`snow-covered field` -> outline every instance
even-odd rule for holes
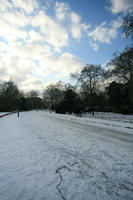
[[[47,113],[43,111],[21,112],[19,119],[16,113],[0,119],[0,200],[64,200],[122,200],[133,199],[133,128],[132,117],[128,117],[131,119],[121,120],[115,119],[115,116],[111,118],[106,119],[95,116],[93,117],[80,118],[69,115],[62,115],[51,113]]]

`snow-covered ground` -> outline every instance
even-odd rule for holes
[[[0,116],[1,116],[8,113],[9,112],[0,112]]]
[[[64,115],[56,114],[52,113],[53,116],[57,116],[55,117],[58,118],[70,120],[74,120],[76,122],[84,124],[93,125],[93,126],[95,125],[101,127],[110,129],[115,131],[119,130],[118,131],[130,134],[133,134],[133,115],[124,115],[120,114],[106,113],[95,113],[95,114],[93,117],[92,114],[86,114],[82,116],[84,117],[75,117],[75,115]],[[109,116],[111,117],[108,117]]]
[[[19,119],[16,113],[0,119],[0,200],[58,200],[62,199],[71,200],[122,200],[133,199],[133,136],[132,131],[133,126],[132,121],[117,120],[105,119],[98,117],[92,117],[80,118],[69,115],[62,115],[51,113],[47,113],[43,111],[21,112]]]
[[[133,115],[124,115],[115,113],[107,112],[95,112],[95,113],[94,117],[107,120],[120,121],[125,122],[129,122],[133,123]],[[84,117],[90,117],[93,115],[91,113],[88,113],[84,114]]]

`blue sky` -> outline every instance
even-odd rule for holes
[[[10,76],[20,89],[27,91],[34,89],[43,90],[48,84],[57,82],[59,80],[66,82],[70,82],[70,74],[80,70],[86,64],[100,64],[104,67],[111,58],[113,53],[117,51],[123,51],[126,46],[131,44],[131,40],[124,38],[120,29],[122,18],[128,13],[133,14],[133,0],[57,0],[59,1],[51,0],[0,0],[0,82],[9,80]]]

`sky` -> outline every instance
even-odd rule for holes
[[[71,82],[70,75],[72,73],[80,71],[85,64],[92,64],[96,65],[101,64],[101,66],[105,67],[107,63],[111,60],[113,53],[123,51],[126,46],[131,44],[131,40],[124,37],[120,27],[124,16],[129,13],[133,13],[133,0],[52,0],[0,0],[0,83],[12,79],[22,91],[39,90],[43,90],[48,84],[55,83],[60,80],[66,83]]]

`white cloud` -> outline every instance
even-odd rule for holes
[[[44,44],[37,44],[30,42],[32,43],[28,43],[24,45],[20,44],[22,43],[12,44],[8,45],[8,55],[12,56],[14,55],[18,56],[18,57],[23,59],[24,58],[29,58],[35,60],[39,60],[41,56],[51,55],[49,54],[51,54],[51,50],[49,46]]]
[[[118,29],[121,27],[122,22],[122,18],[120,17],[119,16],[116,20],[112,20],[108,25],[106,22],[104,22],[98,26],[93,30],[91,31],[87,31],[88,35],[89,38],[93,40],[89,41],[90,46],[92,47],[94,51],[98,51],[98,44],[95,42],[99,42],[102,43],[111,44],[113,39],[115,39],[117,36]]]
[[[122,21],[123,21],[121,17],[119,17],[115,20],[111,21],[111,25],[114,29],[118,30],[117,29],[121,27],[122,23]]]
[[[30,30],[28,34],[29,34],[30,40],[28,41],[35,42],[43,42],[44,38],[43,37],[40,33],[33,30]]]
[[[24,14],[24,13],[16,11],[9,11],[1,14],[1,18],[8,24],[10,24],[10,26],[19,27],[23,27],[29,24],[30,22],[30,17],[26,17]]]
[[[115,20],[113,20],[108,24],[105,22],[104,22],[98,26],[93,30],[91,31],[87,31],[88,33],[88,37],[92,39],[92,40],[94,40],[89,42],[91,47],[96,51],[98,50],[98,46],[96,42],[104,43],[109,44],[113,43],[112,42],[112,40],[116,39],[118,31],[118,30],[120,27],[122,23],[122,19],[123,18],[119,17]]]
[[[27,13],[29,14],[33,13],[33,12],[37,7],[38,9],[38,4],[36,0],[13,0],[12,2],[15,7],[23,10]]]
[[[68,4],[67,3],[61,2],[56,1],[55,7],[56,17],[58,20],[62,21],[66,19],[67,13],[69,9],[70,9]]]
[[[63,70],[61,71],[69,74],[71,73],[75,73],[74,72],[79,70],[85,63],[80,59],[73,55],[69,53],[65,53],[61,55],[58,62],[59,69]]]
[[[7,54],[7,56],[3,58],[3,63],[8,75],[10,76],[10,75],[14,77],[14,78],[18,76],[20,77],[24,77],[22,78],[25,79],[27,75],[31,74],[30,75],[34,72],[35,65],[33,61],[29,59],[20,59],[19,57],[15,56],[8,56]]]
[[[71,12],[69,17],[70,17],[71,24],[70,26],[70,30],[73,38],[77,39],[78,40],[81,38],[82,34],[83,31],[87,32],[87,31],[90,27],[90,25],[88,24],[81,23],[81,18],[77,13],[73,12]]]
[[[113,27],[109,28],[107,27],[105,22],[104,21],[101,25],[97,26],[94,30],[89,32],[88,30],[88,37],[89,37],[93,38],[94,41],[97,41],[103,43],[111,44],[111,40],[116,38],[117,36],[117,32],[116,28]]]
[[[74,12],[73,11],[70,15],[72,23],[79,24],[80,22],[80,16],[76,13]]]
[[[91,47],[92,47],[94,51],[98,51],[99,48],[97,43],[90,41],[89,43]]]
[[[2,54],[0,54],[0,81],[10,80],[9,79],[9,77],[7,72],[7,68],[5,67],[7,67],[5,61],[5,56]]]
[[[18,84],[20,89],[28,89],[39,88],[39,82],[42,82],[39,80],[39,76],[38,78],[33,75],[36,73],[36,66],[34,62],[29,58],[26,58],[22,59],[16,56],[9,56],[1,55],[0,58],[0,71],[1,75],[0,80],[3,81],[8,81],[11,76],[13,80],[16,84]],[[38,79],[38,84],[37,82]]]
[[[82,38],[81,37],[81,28],[77,25],[79,24],[73,24],[71,27],[71,31],[73,38],[78,39]]]
[[[17,39],[21,39],[25,40],[28,36],[26,31],[22,30],[21,29],[17,27],[13,27],[2,19],[0,19],[0,36],[4,38],[7,42],[13,42],[17,40]]]
[[[68,76],[71,73],[73,73],[77,71],[85,64],[82,60],[71,54],[66,52],[67,53],[65,53],[60,56],[53,55],[49,56],[42,57],[42,59],[40,61],[40,67],[41,65],[39,73],[41,75],[45,75],[46,73],[50,73],[51,71],[61,73],[64,77],[64,75]]]
[[[81,33],[83,30],[87,30],[87,25],[81,24],[79,15],[71,11],[69,5],[66,3],[56,2],[56,6],[55,9],[56,13],[56,17],[52,17],[46,14],[46,10],[41,8],[37,9],[39,1],[35,0],[14,0],[10,1],[0,0],[0,37],[2,38],[0,41],[0,74],[1,72],[0,80],[9,80],[10,76],[12,76],[14,82],[18,84],[21,89],[28,90],[35,88],[38,89],[42,88],[45,83],[44,78],[52,72],[61,77],[67,76],[71,73],[76,71],[83,65],[83,61],[73,55],[69,53],[61,53],[61,49],[69,44],[69,37],[72,32],[72,37],[77,38],[81,37]],[[54,50],[60,52],[60,54],[56,55],[53,54]],[[66,26],[66,21],[68,22]]]
[[[83,32],[88,33],[89,38],[91,38],[90,46],[96,51],[98,50],[98,46],[96,42],[98,41],[100,42],[111,43],[111,40],[115,38],[117,34],[116,29],[119,27],[118,23],[112,21],[111,28],[107,28],[105,23],[102,24],[94,29],[96,30],[88,31],[91,25],[83,23],[81,18],[76,12],[72,11],[68,4],[64,2],[56,2],[54,10],[57,16],[49,16],[44,8],[39,7],[39,0],[14,0],[10,1],[6,0],[0,0],[0,37],[2,38],[0,44],[0,74],[1,72],[0,80],[9,80],[9,77],[12,76],[14,81],[21,87],[19,88],[26,90],[26,89],[41,88],[45,82],[44,77],[46,78],[48,74],[54,73],[60,75],[59,79],[65,76],[69,76],[69,74],[79,70],[85,63],[80,59],[74,55],[67,52],[62,54],[62,48],[68,46],[71,38],[78,40],[82,37]]]
[[[60,51],[60,48],[68,45],[69,38],[67,30],[61,25],[57,23],[56,22],[55,20],[50,17],[44,12],[40,11],[38,15],[33,19],[32,24],[35,27],[39,27],[41,31],[41,32],[44,36],[45,41],[51,45],[55,47],[55,50]]]
[[[40,91],[45,87],[45,83],[41,80],[38,78],[33,77],[29,76],[23,83],[22,81],[20,85],[19,83],[21,89],[27,92],[32,90],[35,89],[39,91]]]
[[[5,12],[7,12],[8,9],[9,13],[11,11],[15,11],[19,9],[20,13],[21,11],[26,13],[27,14],[31,14],[33,13],[35,9],[37,9],[39,5],[38,6],[38,1],[36,0],[14,0],[10,1],[6,0],[0,0],[0,11]]]
[[[82,34],[83,31],[87,31],[90,26],[91,25],[86,24],[81,22],[81,17],[75,12],[71,11],[71,10],[68,4],[63,2],[56,2],[55,9],[57,21],[58,19],[60,24],[61,22],[66,28],[68,32],[70,31],[72,37],[78,40],[81,38]]]
[[[35,7],[36,9],[39,5],[37,0],[14,0],[11,2],[9,2],[5,4],[4,8],[0,14],[0,27],[1,25],[0,31],[1,31],[0,35],[10,42],[19,39],[27,40],[27,33],[31,39],[32,40],[40,42],[44,41],[53,46],[55,51],[61,51],[61,48],[67,46],[69,43],[69,35],[71,34],[73,38],[78,39],[80,39],[83,31],[87,31],[88,27],[90,26],[83,23],[81,23],[81,17],[76,13],[72,11],[71,10],[68,4],[63,2],[56,2],[55,7],[56,14],[56,18],[48,16],[44,9],[38,9],[38,11],[34,12],[34,18],[32,14],[34,10]],[[30,26],[33,25],[33,30],[25,29]],[[3,0],[1,0],[0,2],[1,8],[2,6]],[[39,31],[40,29],[41,33],[40,35]],[[37,31],[35,30],[38,29]]]
[[[123,13],[132,12],[133,10],[133,0],[109,0],[111,1],[111,5],[110,9],[113,14],[115,14],[123,12]]]
[[[7,50],[7,46],[4,42],[0,41],[0,53],[2,51],[6,51]]]
[[[2,12],[12,9],[12,5],[9,1],[1,0],[0,1],[0,11]]]

